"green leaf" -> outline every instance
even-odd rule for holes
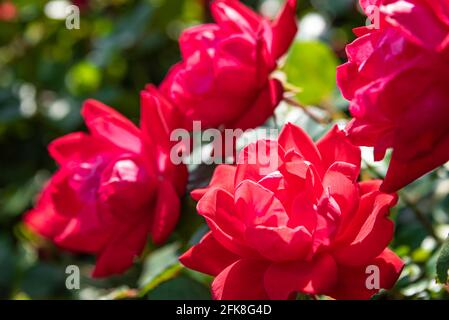
[[[297,41],[292,46],[288,54],[286,62],[283,69],[287,76],[288,82],[303,90],[296,95],[301,103],[308,105],[318,104],[324,100],[330,98],[335,88],[336,76],[336,68],[338,64],[337,58],[331,49],[324,43],[316,41],[309,41],[305,42]]]
[[[69,294],[69,292],[65,286],[65,281],[66,277],[64,267],[46,263],[40,263],[27,270],[21,285],[21,290],[33,299],[41,299],[55,297]]]
[[[437,279],[439,282],[444,284],[449,282],[448,281],[449,261],[449,236],[448,238],[443,245],[440,252],[439,257],[438,257],[436,266],[437,272]]]
[[[68,88],[70,92],[76,95],[88,94],[97,91],[101,83],[102,75],[98,67],[94,64],[88,61],[84,61],[77,64],[71,68],[67,76],[66,81]]]
[[[200,283],[199,283],[185,275],[180,276],[162,284],[148,294],[147,298],[153,300],[210,300],[210,292],[209,288]]]
[[[143,270],[138,282],[140,290],[140,295],[144,295],[161,283],[170,279],[176,275],[182,267],[178,264],[178,256],[177,252],[180,247],[180,243],[174,243],[165,246],[151,253],[146,259],[143,266]]]
[[[13,248],[10,240],[7,237],[3,236],[0,239],[0,298],[4,298],[8,297],[14,278],[15,258]]]

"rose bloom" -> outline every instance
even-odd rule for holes
[[[16,18],[17,16],[17,9],[15,5],[11,2],[9,1],[3,1],[5,2],[0,2],[0,21],[10,21]]]
[[[375,160],[381,160],[389,148],[393,149],[390,165],[382,189],[387,192],[396,191],[428,172],[443,164],[449,160],[449,91],[447,87],[449,80],[449,2],[438,0],[409,0],[393,1],[366,0],[360,2],[368,15],[379,18],[372,26],[359,28],[354,31],[358,37],[353,43],[347,46],[349,62],[338,68],[337,80],[343,94],[350,102],[350,111],[354,119],[347,128],[352,141],[358,145],[374,147]]]
[[[49,151],[60,167],[43,191],[35,208],[26,215],[25,222],[29,227],[44,236],[53,240],[56,245],[72,251],[95,254],[98,258],[93,273],[93,277],[101,277],[124,272],[132,265],[134,258],[140,255],[146,243],[149,233],[156,244],[164,242],[174,228],[179,216],[180,206],[179,196],[184,193],[187,176],[186,166],[174,166],[170,161],[169,154],[170,150],[169,135],[171,126],[176,126],[174,119],[163,117],[161,111],[170,107],[167,101],[159,95],[155,88],[149,87],[141,96],[141,129],[137,128],[133,123],[114,110],[95,100],[87,100],[81,110],[90,134],[80,132],[69,134],[53,141],[49,146]]]
[[[191,196],[199,200],[197,210],[206,220],[210,230],[201,241],[179,259],[186,267],[214,276],[211,293],[215,299],[283,299],[294,298],[296,293],[323,294],[339,299],[367,299],[377,292],[370,281],[370,268],[377,268],[378,284],[380,288],[391,288],[399,277],[403,263],[387,246],[393,237],[394,223],[388,218],[389,210],[397,201],[396,195],[379,192],[380,181],[357,182],[361,160],[360,149],[349,143],[343,131],[335,127],[315,145],[301,129],[288,123],[280,134],[278,141],[262,140],[247,147],[241,152],[236,166],[223,165],[218,166],[208,188],[194,191]]]
[[[180,37],[179,42],[183,60],[172,68],[160,87],[162,91],[186,117],[184,127],[192,130],[192,121],[200,121],[203,128],[220,127],[247,129],[263,124],[272,114],[274,109],[282,98],[283,90],[281,83],[269,76],[276,67],[276,60],[287,51],[297,31],[295,16],[296,0],[288,0],[277,18],[272,22],[260,16],[236,0],[217,0],[212,3],[211,12],[216,23],[199,25],[185,30]]]

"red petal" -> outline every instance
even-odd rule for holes
[[[102,251],[98,257],[92,276],[96,278],[124,273],[133,263],[135,258],[139,256],[143,250],[147,241],[149,221],[139,221],[137,224],[125,225],[120,229],[116,231],[113,237]]]
[[[267,268],[267,264],[258,260],[248,259],[243,259],[234,263],[221,272],[215,279],[212,284],[212,295],[214,299],[219,300],[266,300],[268,297],[265,291],[263,282],[264,274]]]
[[[197,207],[198,213],[206,218],[207,223],[213,234],[215,239],[225,248],[230,251],[241,256],[253,256],[255,255],[254,251],[246,246],[242,240],[243,238],[243,232],[245,227],[242,221],[238,219],[234,211],[234,200],[232,195],[221,189],[213,188],[204,195],[198,203]]]
[[[99,152],[100,149],[105,147],[104,143],[102,143],[96,139],[82,132],[74,132],[76,133],[71,133],[56,139],[51,142],[48,147],[49,152],[52,157],[59,165],[63,165],[69,161],[80,161],[85,160],[91,156]]]
[[[348,267],[340,265],[338,267],[338,284],[330,291],[326,294],[336,299],[350,300],[359,299],[368,299],[380,290],[368,289],[366,283],[370,273],[367,273],[367,267],[370,265],[379,267],[379,282],[380,288],[389,289],[393,287],[400,275],[404,264],[392,251],[387,248],[378,256],[367,264],[359,267]]]
[[[367,8],[371,6],[381,7],[379,6],[381,5],[383,0],[359,0],[360,5],[364,11],[368,14],[370,13],[368,11],[367,13]]]
[[[239,257],[226,249],[217,242],[213,236],[212,232],[208,232],[201,240],[200,242],[191,248],[179,258],[181,263],[188,268],[214,276],[216,276],[230,265],[237,261]]]
[[[381,6],[381,12],[386,15],[386,21],[392,25],[399,28],[410,40],[424,47],[436,50],[440,50],[447,45],[448,39],[448,25],[437,18],[431,6],[427,5],[427,1],[405,0]],[[421,28],[417,26],[426,26],[426,28]]]
[[[220,36],[223,32],[219,26],[215,24],[203,24],[195,26],[186,29],[182,32],[179,38],[179,43],[182,57],[185,61],[199,50],[205,51],[209,48],[213,47]]]
[[[309,262],[302,261],[285,263],[274,263],[266,270],[264,282],[266,290],[270,299],[277,300],[286,300],[294,293],[320,294],[324,293],[334,286],[337,281],[337,266],[331,255],[322,255]]]
[[[318,150],[315,145],[311,138],[299,127],[291,123],[287,123],[282,130],[278,138],[278,142],[283,149],[287,152],[293,149],[295,152],[304,157],[304,159],[309,161],[313,164],[320,174],[322,173],[323,169],[321,166],[321,157]]]
[[[273,115],[274,110],[282,99],[283,91],[284,91],[281,83],[277,79],[272,79],[268,81],[266,86],[260,90],[260,94],[251,106],[235,120],[227,125],[227,128],[232,128],[244,130],[251,129],[263,124],[269,117]]]
[[[279,227],[269,227],[261,225],[263,226],[259,226],[247,227],[245,234],[245,239],[248,245],[255,249],[265,258],[271,261],[276,261],[280,262],[285,261],[291,261],[305,258],[311,250],[312,242],[312,236],[308,230],[304,226],[300,226],[293,229],[285,226]]]
[[[362,195],[367,194],[371,192],[379,191],[379,189],[383,181],[379,179],[375,179],[377,180],[373,180],[363,181],[359,183],[360,190],[360,194]]]
[[[274,195],[271,191],[250,180],[245,180],[237,186],[234,196],[236,212],[243,222],[248,226],[266,225],[267,226],[285,226],[288,221],[288,216],[282,204]]]
[[[156,141],[164,146],[169,145],[169,141],[172,130],[179,128],[182,122],[181,115],[178,113],[176,108],[161,94],[157,88],[151,85],[147,85],[144,91],[141,91],[141,120],[140,125],[143,132],[148,135],[151,140]]]
[[[449,149],[449,136],[445,141],[436,148],[434,153],[428,155],[420,159],[409,163],[398,161],[392,157],[386,177],[380,189],[385,192],[394,192],[402,188],[430,171],[447,162],[449,155],[446,155]]]
[[[323,179],[323,188],[328,190],[329,194],[338,204],[343,219],[342,224],[351,219],[356,212],[359,201],[359,187],[357,181],[359,170],[359,168],[351,164],[342,162],[336,162],[330,166]]]
[[[135,153],[140,153],[141,149],[140,131],[134,124],[119,113],[113,109],[95,100],[90,99],[85,102],[81,112],[89,129],[94,136],[100,137],[107,141],[108,141],[123,149],[131,151]]]
[[[296,0],[287,0],[282,10],[272,24],[273,41],[271,50],[273,55],[276,60],[284,54],[286,53],[292,42],[297,32],[296,13]]]
[[[237,0],[217,0],[212,3],[211,8],[211,12],[213,16],[216,23],[222,27],[237,31],[256,32],[258,29],[261,22],[261,17]]]
[[[385,180],[380,189],[385,192],[394,192],[400,189],[427,173],[448,161],[449,157],[449,134],[438,145],[434,146],[432,153],[427,154],[421,157],[405,162],[397,159],[393,150],[393,152]]]
[[[235,177],[235,185],[236,185],[245,180],[251,180],[257,182],[269,174],[277,170],[282,163],[278,153],[279,149],[278,142],[271,140],[261,140],[250,144],[239,153],[237,161],[237,169]]]
[[[327,170],[333,163],[338,162],[343,162],[352,164],[358,169],[355,173],[356,178],[358,176],[358,172],[360,168],[361,162],[361,152],[359,147],[352,144],[346,136],[345,132],[339,129],[336,124],[328,133],[317,142],[317,147],[321,155],[324,170]]]
[[[159,188],[157,196],[157,200],[154,212],[151,229],[151,237],[156,244],[161,244],[167,239],[175,227],[178,221],[180,213],[180,201],[176,192],[171,183],[164,180],[159,182]]]
[[[64,229],[54,238],[54,242],[59,246],[65,249],[78,252],[97,253],[107,242],[111,234],[111,230],[107,228],[109,226],[99,224],[95,222],[95,218],[89,220],[89,216],[94,216],[95,212],[90,208],[83,208],[76,217],[73,218],[68,221]]]
[[[394,228],[394,224],[388,217],[389,209],[395,205],[397,201],[397,197],[393,195],[377,192],[373,192],[365,195],[361,198],[358,211],[350,223],[343,230],[338,239],[334,254],[339,264],[350,266],[358,266],[366,264],[384,250],[393,237]]]
[[[208,187],[206,188],[193,190],[191,193],[192,198],[197,201],[202,198],[209,188],[220,188],[230,193],[234,193],[234,181],[236,170],[236,166],[226,165],[220,165],[216,167]]]
[[[56,213],[52,202],[51,195],[51,182],[44,190],[40,196],[36,207],[32,210],[26,213],[24,220],[25,224],[29,227],[34,231],[47,238],[52,239],[60,233],[65,227],[70,219],[70,217],[62,215]]]
[[[449,114],[447,107],[447,92],[443,90],[440,84],[432,84],[415,102],[416,104],[409,108],[403,115],[396,131],[393,154],[384,184],[381,189],[389,192],[397,190],[428,172],[443,164],[449,160],[449,136],[446,120]],[[410,140],[414,142],[412,149],[409,144]]]

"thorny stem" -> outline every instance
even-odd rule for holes
[[[325,125],[326,125],[330,123],[328,120],[321,118],[318,117],[314,114],[305,106],[300,103],[296,100],[292,98],[288,97],[285,96],[283,99],[285,102],[293,106],[301,108],[311,119],[320,124]]]
[[[422,225],[426,229],[427,233],[433,237],[437,242],[440,246],[443,242],[437,234],[432,224],[428,219],[424,213],[419,207],[416,202],[415,202],[407,196],[405,192],[399,190],[398,194],[399,198],[411,209],[417,219]],[[365,161],[366,166],[370,172],[376,176],[374,177],[381,179],[385,178],[377,171],[375,167],[372,166]]]

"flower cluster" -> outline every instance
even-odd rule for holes
[[[218,24],[202,25],[188,29],[181,35],[180,44],[184,60],[175,66],[158,89],[150,84],[141,93],[141,124],[139,128],[114,110],[96,101],[90,100],[85,103],[82,113],[90,133],[73,133],[58,139],[50,144],[49,152],[61,167],[44,189],[35,208],[25,215],[25,222],[31,229],[52,240],[60,247],[71,251],[95,254],[98,258],[93,276],[100,277],[123,273],[143,251],[149,235],[155,244],[163,243],[174,229],[180,214],[180,197],[184,194],[187,181],[187,168],[182,164],[174,165],[170,156],[176,146],[170,139],[171,132],[177,128],[191,127],[193,120],[200,120],[206,126],[254,127],[261,124],[272,114],[282,95],[282,88],[279,81],[270,79],[270,73],[275,69],[276,61],[288,48],[296,32],[295,13],[296,1],[289,0],[277,18],[273,22],[259,16],[236,0],[218,0],[213,3],[212,12]]]
[[[368,299],[382,288],[391,289],[401,273],[403,262],[387,247],[393,236],[394,224],[389,218],[390,209],[397,203],[396,191],[449,159],[448,113],[446,84],[449,77],[449,5],[447,1],[381,0],[360,0],[362,6],[370,15],[373,8],[379,8],[379,28],[367,27],[355,29],[359,38],[347,48],[349,62],[338,68],[338,83],[345,97],[350,100],[353,119],[343,131],[335,126],[315,144],[300,127],[287,123],[277,140],[260,140],[243,148],[235,165],[221,165],[216,168],[208,187],[192,191],[191,196],[198,201],[197,212],[205,218],[210,230],[201,241],[181,256],[180,261],[187,267],[213,276],[212,293],[215,299],[292,299],[299,293],[325,295],[338,299]],[[180,198],[184,195],[188,174],[186,165],[174,165],[170,155],[181,151],[170,138],[171,131],[180,128],[191,130],[194,121],[200,121],[203,128],[249,129],[259,126],[269,118],[283,97],[283,84],[272,76],[279,58],[286,53],[296,34],[296,0],[287,0],[274,21],[260,16],[236,0],[214,0],[210,7],[215,22],[186,29],[179,38],[182,59],[169,72],[158,89],[150,84],[141,93],[141,115],[139,128],[112,109],[92,99],[85,103],[81,112],[90,133],[72,133],[52,142],[48,150],[60,167],[43,190],[35,207],[23,218],[28,226],[66,250],[94,254],[98,259],[92,276],[101,277],[123,273],[143,251],[149,237],[156,245],[166,241],[175,227],[180,215]],[[361,155],[359,145],[374,147],[375,159],[382,159],[389,148],[394,149],[386,180],[360,181]],[[367,278],[372,269],[376,271],[379,279],[371,286]]]

